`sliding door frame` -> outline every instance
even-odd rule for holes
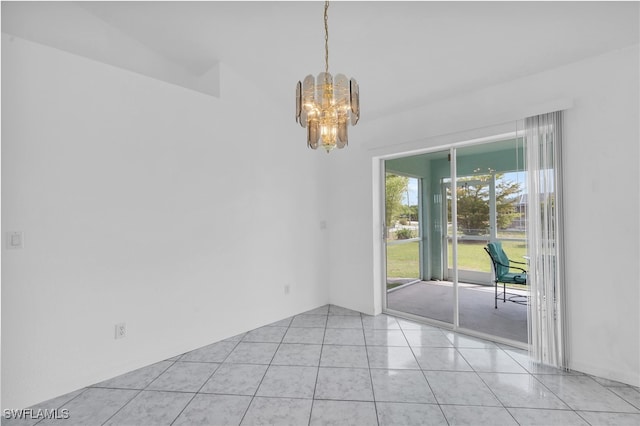
[[[457,149],[470,146],[479,145],[502,139],[522,137],[523,131],[517,126],[516,130],[480,138],[466,140],[459,142],[448,143],[426,148],[378,156],[373,158],[374,224],[374,279],[379,290],[378,295],[381,302],[382,312],[395,316],[447,329],[464,334],[506,344],[523,349],[528,349],[528,344],[500,337],[461,327],[459,323],[459,296],[458,292],[457,243],[457,220],[452,220],[452,230],[454,238],[452,239],[453,269],[453,322],[449,323],[416,315],[390,309],[387,305],[387,290],[386,249],[384,228],[385,224],[385,180],[386,172],[385,161],[417,155],[437,152],[448,151],[451,159],[450,164],[451,188],[457,188]],[[452,218],[457,218],[457,197],[452,195],[451,205],[452,209]],[[422,244],[430,245],[423,240]]]

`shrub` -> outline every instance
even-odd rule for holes
[[[399,239],[407,239],[414,238],[415,236],[415,231],[411,229],[404,228],[396,231],[396,238]]]

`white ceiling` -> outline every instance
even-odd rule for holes
[[[330,72],[355,77],[360,85],[363,120],[496,84],[639,43],[639,2],[351,2],[335,1],[329,9]],[[292,108],[296,82],[308,74],[316,74],[324,69],[323,2],[2,2],[2,31],[14,35],[114,65],[136,70],[149,69],[148,75],[174,82],[200,78],[222,63],[254,82],[284,108]]]

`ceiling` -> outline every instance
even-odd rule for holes
[[[364,121],[393,111],[400,111],[560,66],[639,43],[639,2],[358,2],[335,1],[329,8],[330,72],[355,77],[359,82]],[[279,107],[292,109],[296,82],[308,74],[316,74],[324,70],[323,2],[221,2],[2,2],[2,31],[16,36],[179,84],[183,81],[200,79],[221,63],[253,82],[270,96]],[[192,87],[205,93],[215,94],[206,81]]]

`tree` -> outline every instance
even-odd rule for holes
[[[387,228],[391,227],[394,222],[396,221],[403,210],[402,200],[403,196],[407,189],[408,183],[408,178],[406,177],[395,175],[388,173],[387,172],[385,182],[385,224]]]
[[[474,184],[470,185],[465,183],[457,187],[457,207],[458,225],[461,231],[467,235],[477,235],[486,234],[489,226],[489,195],[488,184]]]
[[[482,175],[457,179],[460,184],[457,189],[457,202],[458,226],[463,233],[469,235],[477,235],[488,234],[489,225],[489,185],[490,175]],[[505,229],[521,214],[516,211],[516,204],[521,190],[520,183],[502,180],[502,174],[496,174],[496,197],[497,225],[499,229]],[[449,204],[449,219],[451,217]],[[468,184],[467,181],[475,181]]]
[[[517,211],[516,205],[521,192],[520,183],[516,182],[505,181],[504,179],[497,180],[498,176],[502,177],[502,175],[496,175],[496,199],[497,221],[498,229],[506,229],[516,219],[522,214]]]
[[[402,205],[402,209],[401,216],[409,221],[418,221],[418,206],[416,205],[406,206],[408,205]]]

